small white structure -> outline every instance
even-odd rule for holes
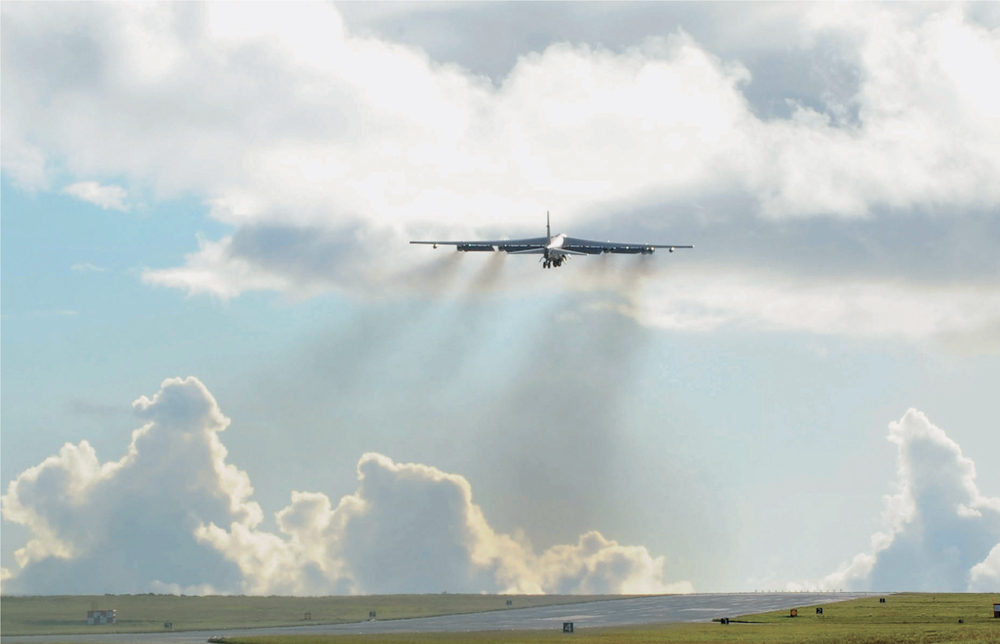
[[[116,624],[116,610],[89,610],[87,616],[87,621],[88,625],[95,625]]]

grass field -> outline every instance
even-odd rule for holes
[[[310,636],[300,635],[228,638],[225,644],[515,644],[543,644],[557,641],[599,644],[698,644],[717,643],[770,644],[920,644],[960,642],[987,642],[1000,644],[1000,619],[992,619],[992,602],[1000,598],[982,594],[899,594],[888,596],[884,605],[875,597],[823,605],[824,615],[816,615],[814,605],[798,607],[799,617],[790,618],[787,610],[740,617],[736,624],[676,624],[623,628],[593,629],[579,628],[573,636],[554,631],[508,631],[504,632]],[[571,596],[423,595],[301,598],[283,597],[187,597],[141,595],[137,596],[6,597],[0,598],[0,630],[4,635],[160,631],[167,620],[180,630],[305,624],[304,612],[312,612],[312,623],[341,623],[367,619],[369,610],[376,610],[379,619],[462,613],[506,608],[506,599],[512,599],[514,607],[539,606],[610,598]],[[120,622],[116,627],[81,627],[88,609],[117,608]]]
[[[556,641],[597,644],[698,644],[721,643],[759,644],[942,644],[962,642],[1000,643],[1000,619],[992,619],[993,595],[971,594],[899,594],[888,596],[886,604],[880,604],[877,597],[823,605],[824,615],[816,615],[814,606],[799,607],[799,617],[791,618],[788,611],[743,616],[740,623],[676,624],[629,628],[579,629],[572,636],[556,631],[537,631],[368,635],[243,637],[224,639],[226,644],[512,644],[548,644]]]
[[[204,629],[301,625],[305,623],[327,624],[364,621],[374,609],[379,619],[397,619],[506,609],[506,601],[511,600],[514,608],[622,598],[618,596],[564,596],[542,595],[513,596],[437,594],[429,595],[298,597],[252,597],[139,595],[0,597],[0,633],[7,636],[22,635],[163,631],[165,622],[172,622],[174,630],[200,630]],[[87,626],[86,621],[87,610],[116,609],[118,623],[113,626]],[[310,623],[303,619],[306,613],[312,614]]]

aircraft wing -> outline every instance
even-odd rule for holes
[[[495,242],[498,249],[511,253],[517,253],[530,254],[539,251],[543,251],[550,241],[546,238],[537,238],[510,240]]]
[[[602,242],[569,237],[566,237],[562,246],[564,250],[587,254],[613,253],[618,254],[647,254],[658,248],[667,248],[671,251],[682,248],[689,249],[695,247],[691,245],[638,244],[630,243]]]
[[[444,241],[411,241],[410,244],[454,245],[458,251],[505,251],[509,253],[519,253],[526,254],[542,251],[548,244],[548,238],[532,238],[528,239],[504,240]]]

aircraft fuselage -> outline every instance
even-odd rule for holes
[[[549,242],[544,249],[544,257],[543,268],[557,267],[561,266],[566,259],[568,255],[562,248],[566,239],[566,234],[558,234],[549,238]]]

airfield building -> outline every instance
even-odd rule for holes
[[[87,621],[88,625],[95,625],[116,624],[116,610],[90,610],[87,614]]]

